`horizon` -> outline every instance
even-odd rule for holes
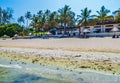
[[[25,1],[23,0],[18,0],[20,1],[14,0],[16,1],[6,0],[0,0],[1,4],[0,2],[0,7],[3,7],[1,8],[6,9],[8,7],[13,9],[13,18],[15,19],[12,19],[12,22],[17,22],[17,18],[21,16],[24,16],[27,11],[29,11],[32,13],[30,14],[35,14],[40,10],[46,11],[44,10],[49,9],[51,11],[56,11],[61,8],[62,8],[66,5],[69,5],[70,6],[72,11],[75,12],[76,15],[79,15],[81,13],[81,9],[85,9],[83,8],[88,7],[89,10],[92,10],[92,13],[90,14],[98,14],[96,13],[97,9],[99,11],[102,5],[103,7],[103,5],[107,8],[105,9],[109,9],[111,12],[110,14],[112,14],[112,12],[116,10],[120,8],[119,4],[117,3],[120,3],[120,1],[118,0],[106,0],[102,1],[104,0],[94,1],[89,0],[85,1],[73,0],[67,1],[69,0],[54,0],[52,1],[48,0],[42,1],[36,0],[36,3],[35,0],[28,0],[30,1],[26,0]],[[49,2],[49,6],[48,4]],[[26,4],[27,3],[29,4]]]

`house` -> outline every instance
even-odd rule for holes
[[[69,35],[70,33],[71,36],[75,36],[79,35],[79,32],[84,32],[83,31],[84,29],[88,29],[90,31],[88,35],[91,36],[97,36],[95,35],[102,36],[112,36],[113,34],[113,32],[111,31],[113,27],[117,27],[119,30],[119,31],[115,33],[120,34],[120,21],[118,22],[105,22],[102,26],[102,23],[97,23],[93,26],[80,27],[80,31],[79,31],[79,27],[66,27],[66,34]],[[54,31],[55,35],[59,35],[62,34],[60,35],[64,34],[64,28],[55,28]]]

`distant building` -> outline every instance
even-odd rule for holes
[[[95,34],[98,35],[109,36],[113,35],[113,32],[111,31],[113,27],[117,27],[119,30],[117,33],[120,34],[120,26],[120,22],[115,23],[117,22],[105,22],[102,26],[102,23],[96,23],[96,25],[92,26],[80,27],[80,32],[84,32],[82,31],[87,28],[90,32],[89,31],[89,35],[93,35],[92,36]],[[79,28],[75,27],[66,27],[66,33],[68,34],[71,33],[69,34],[79,35]],[[55,34],[57,35],[65,33],[64,32],[64,28],[58,28],[55,30]]]
[[[91,33],[95,33],[93,32],[98,33],[111,32],[111,30],[113,27],[117,27],[120,31],[120,22],[117,23],[113,22],[107,22],[102,25],[102,23],[95,23],[97,24],[93,26],[89,26],[85,27],[85,28],[89,29]],[[84,29],[82,26],[81,31]]]

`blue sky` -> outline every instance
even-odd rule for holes
[[[64,5],[69,5],[76,14],[77,15],[81,13],[80,10],[86,7],[87,7],[92,10],[92,14],[96,14],[96,11],[101,9],[99,8],[104,5],[106,8],[111,10],[111,12],[118,9],[119,7],[120,9],[120,0],[0,0],[0,7],[4,8],[4,9],[8,7],[12,8],[14,11],[13,15],[15,19],[13,20],[16,21],[16,20],[19,16],[24,15],[26,11],[29,11],[33,13],[31,14],[34,14],[40,10],[44,10],[48,9],[52,11],[55,11],[59,9],[60,8],[64,7]]]

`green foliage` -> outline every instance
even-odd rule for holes
[[[34,36],[38,36],[42,35],[43,36],[47,34],[47,32],[37,32],[33,33]]]
[[[78,25],[81,26],[87,26],[90,18],[93,16],[89,14],[91,14],[91,10],[88,10],[88,8],[85,8],[81,10],[81,14],[79,15],[78,16]]]
[[[5,34],[6,28],[4,26],[0,26],[0,36],[3,36]]]
[[[23,27],[22,27],[17,24],[8,24],[0,26],[0,36],[6,35],[12,37],[16,34],[21,35],[22,30],[23,32]]]
[[[65,5],[65,6],[57,11],[50,12],[52,11],[49,10],[43,11],[41,10],[36,14],[33,15],[31,23],[31,26],[33,26],[37,32],[43,30],[43,31],[47,31],[54,27],[66,27],[64,28],[69,27],[71,27],[75,25],[75,14],[72,10],[71,12],[71,8],[69,6]]]
[[[98,18],[99,22],[100,21],[103,23],[106,19],[108,16],[107,16],[110,12],[110,10],[106,9],[103,5],[99,11],[95,11],[99,14],[95,16]]]
[[[20,16],[17,20],[20,25],[22,25],[20,24],[25,22],[25,21],[23,16]]]
[[[12,15],[13,11],[11,8],[3,9],[0,7],[0,25],[3,25],[11,22],[9,21],[12,19]]]
[[[51,12],[51,11],[47,9],[46,11],[41,10],[36,13],[38,14],[34,14],[32,15],[30,11],[27,11],[24,16],[20,16],[17,20],[19,24],[8,24],[12,18],[12,16],[13,10],[9,8],[7,9],[2,9],[0,6],[0,37],[4,35],[7,35],[11,37],[15,35],[16,34],[21,35],[19,36],[28,35],[31,31],[31,33],[36,32],[44,31],[48,31],[54,28],[54,27],[59,28],[64,28],[64,33],[65,33],[67,28],[76,27],[76,26],[79,27],[83,26],[83,27],[95,25],[97,23],[102,23],[103,26],[105,22],[110,22],[108,21],[115,22],[119,22],[120,18],[120,9],[117,10],[113,12],[114,14],[114,16],[110,15],[108,17],[108,15],[110,12],[110,10],[106,9],[103,5],[100,10],[96,11],[97,14],[95,15],[91,15],[91,10],[90,10],[87,8],[82,9],[80,15],[77,15],[77,18],[75,18],[76,16],[74,12],[72,10],[70,6],[66,5],[62,8],[58,9],[58,11],[55,11]],[[26,29],[20,26],[25,26],[26,23]],[[29,26],[31,26],[34,28],[29,28]],[[115,15],[115,19],[114,17]]]
[[[9,38],[11,37],[6,35],[5,37],[3,36],[0,38]]]
[[[34,28],[32,28],[28,29],[32,32],[34,31]]]

